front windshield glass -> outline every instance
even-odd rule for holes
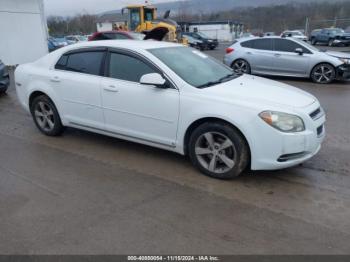
[[[77,39],[78,37],[79,41],[87,41],[87,38],[84,36],[78,36]]]
[[[189,84],[195,87],[200,88],[208,87],[226,81],[228,81],[239,76],[234,74],[232,70],[216,60],[197,50],[186,47],[171,47],[167,48],[163,48],[151,49],[148,51],[158,58],[180,77]]]
[[[197,32],[197,34],[203,38],[208,38],[208,36],[201,32]]]
[[[335,34],[344,33],[344,30],[340,29],[334,29],[330,30],[331,35],[332,34]]]

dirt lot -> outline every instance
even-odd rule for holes
[[[185,254],[349,254],[350,247],[350,84],[342,82],[322,86],[303,80],[276,78],[274,79],[297,86],[315,95],[321,102],[328,116],[326,140],[320,153],[302,166],[274,172],[256,172],[248,171],[240,178],[230,181],[222,181],[211,179],[202,175],[192,167],[188,159],[173,153],[73,129],[67,129],[61,138],[46,138],[36,129],[31,118],[19,107],[13,87],[0,99],[0,254],[9,254]],[[207,52],[222,60],[224,46],[220,50]]]

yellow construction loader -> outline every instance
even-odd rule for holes
[[[149,5],[131,5],[122,9],[122,15],[128,10],[128,15],[127,30],[143,33],[146,35],[145,40],[150,39],[154,39],[159,41],[166,40],[164,41],[176,42],[180,43],[187,44],[187,40],[184,38],[182,38],[181,31],[181,27],[173,20],[169,18],[170,11],[166,12],[163,18],[157,20],[157,8],[153,6]]]

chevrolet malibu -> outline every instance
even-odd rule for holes
[[[311,95],[296,88],[281,83],[250,75],[237,75],[229,68],[197,50],[172,43],[148,41],[103,41],[84,43],[68,46],[53,52],[33,63],[20,65],[15,72],[17,94],[21,104],[32,116],[37,128],[46,135],[51,136],[61,135],[65,127],[77,128],[160,148],[189,156],[194,165],[203,173],[216,178],[227,179],[238,176],[246,167],[255,170],[269,170],[285,168],[299,164],[315,155],[320,149],[325,133],[325,115],[317,99]]]

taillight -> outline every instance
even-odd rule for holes
[[[234,50],[235,49],[230,47],[226,49],[226,54],[232,53]]]

